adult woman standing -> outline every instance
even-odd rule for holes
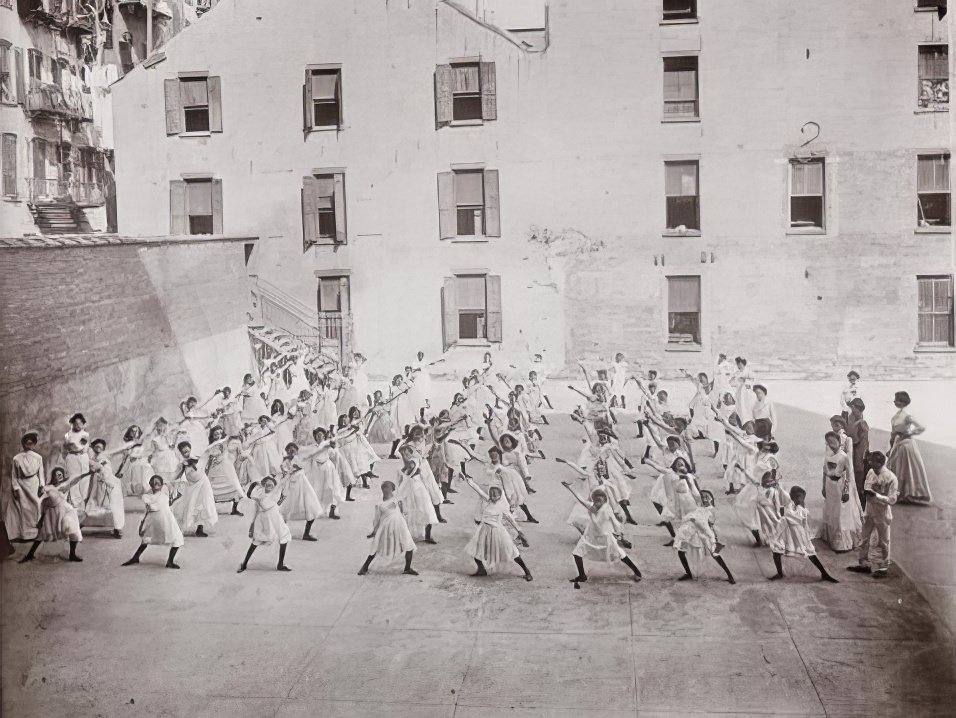
[[[736,412],[742,426],[753,419],[752,407],[756,401],[756,397],[753,391],[755,380],[755,376],[752,369],[748,365],[747,359],[739,356],[735,358],[736,368],[731,380],[735,388]]]
[[[913,437],[923,433],[926,429],[906,410],[912,401],[906,391],[895,392],[894,403],[898,410],[891,420],[891,430],[890,449],[887,461],[887,467],[898,479],[898,503],[928,503],[932,500],[924,463],[917,445]]]

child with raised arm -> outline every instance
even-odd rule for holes
[[[305,520],[305,525],[302,540],[307,541],[317,541],[315,537],[311,535],[311,529],[315,520],[324,513],[322,505],[315,491],[300,465],[296,461],[297,446],[291,443],[286,449],[286,457],[281,464],[280,495],[280,513],[283,519],[287,524],[292,521]]]
[[[482,500],[478,525],[472,537],[466,546],[465,551],[475,562],[477,569],[473,576],[487,576],[487,568],[493,568],[497,565],[513,561],[522,568],[526,582],[533,580],[532,574],[522,558],[518,549],[505,527],[507,523],[526,545],[526,540],[511,515],[511,510],[500,487],[491,485],[487,493],[470,477],[466,481]]]
[[[700,492],[701,505],[684,516],[676,533],[674,545],[685,574],[678,579],[679,581],[692,580],[694,576],[691,569],[691,561],[697,567],[702,565],[704,556],[709,554],[724,571],[730,584],[736,583],[730,569],[719,554],[723,546],[717,540],[713,527],[715,521],[713,493],[705,490]],[[687,554],[691,554],[689,562]]]
[[[255,514],[249,530],[250,545],[237,573],[241,573],[245,571],[254,551],[260,546],[279,543],[279,557],[276,571],[288,572],[292,570],[284,564],[287,546],[292,537],[291,533],[280,512],[279,505],[281,498],[277,498],[276,481],[273,476],[265,476],[260,483],[254,483],[249,486],[247,497],[255,502]]]
[[[174,560],[178,551],[184,544],[183,534],[170,507],[175,502],[182,499],[181,495],[171,499],[168,488],[160,475],[153,475],[149,481],[149,491],[142,495],[146,512],[139,528],[141,542],[133,557],[121,565],[126,566],[139,564],[141,556],[149,545],[166,545],[170,546],[166,564],[166,568],[175,569],[181,568]]]
[[[66,495],[73,484],[79,481],[78,477],[67,483],[66,471],[60,467],[56,467],[51,471],[50,482],[39,489],[40,498],[39,519],[34,526],[36,533],[29,551],[18,563],[25,563],[34,559],[37,550],[42,542],[57,542],[65,540],[69,541],[69,562],[82,562],[83,559],[76,555],[77,544],[83,540],[77,510],[66,500]]]
[[[180,470],[176,482],[183,497],[177,501],[173,513],[183,533],[195,529],[195,537],[207,537],[203,527],[215,525],[219,520],[212,488],[199,459],[193,456],[191,444],[184,440],[176,446],[182,458]]]
[[[779,533],[780,523],[790,500],[788,494],[779,483],[776,471],[772,469],[764,472],[760,478],[754,473],[738,465],[739,470],[743,472],[750,484],[761,487],[756,489],[754,502],[756,521],[756,528],[751,530],[756,542],[755,546],[760,546],[766,543],[775,551],[776,539]]]
[[[402,504],[402,509],[410,530],[414,536],[424,536],[424,543],[438,544],[432,537],[432,526],[439,521],[421,470],[421,458],[415,448],[409,444],[404,444],[399,450],[403,465],[398,472],[395,496]]]
[[[782,563],[782,555],[805,557],[819,570],[822,581],[838,583],[836,579],[829,574],[817,556],[811,538],[808,522],[809,513],[805,506],[806,491],[801,486],[795,486],[790,489],[790,501],[786,508],[776,536],[770,543],[776,572],[769,580],[776,580],[784,578]]]
[[[587,511],[588,523],[572,552],[578,574],[571,581],[577,587],[588,580],[584,567],[584,559],[610,564],[620,560],[631,570],[635,581],[639,581],[642,577],[640,570],[619,545],[618,538],[621,533],[621,527],[610,508],[606,491],[602,489],[595,489],[590,494],[590,500],[580,497],[567,480],[561,483],[566,487],[578,503]]]
[[[294,442],[285,447],[286,457],[294,456],[305,469],[306,475],[321,505],[329,507],[328,517],[336,521],[340,518],[336,512],[337,506],[346,500],[346,493],[342,486],[332,454],[332,441],[328,439],[327,430],[317,427],[312,433],[317,444],[300,449]]]
[[[401,509],[400,501],[395,495],[395,483],[387,480],[381,483],[383,499],[375,508],[372,531],[367,538],[371,539],[368,557],[357,574],[361,576],[366,575],[374,558],[378,557],[390,560],[403,554],[405,561],[404,574],[417,576],[418,572],[413,569],[411,564],[416,546]]]
[[[525,483],[515,469],[502,463],[502,451],[496,447],[491,447],[488,452],[491,463],[490,472],[499,483],[512,510],[521,509],[529,523],[539,523],[531,514],[527,504],[528,495]]]

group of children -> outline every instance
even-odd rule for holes
[[[278,544],[277,571],[291,571],[285,562],[292,522],[305,521],[301,539],[315,542],[310,529],[320,516],[335,520],[356,489],[368,489],[381,460],[373,445],[389,447],[389,459],[400,458],[400,467],[381,483],[382,501],[375,506],[368,555],[358,574],[365,576],[374,560],[404,559],[404,574],[418,575],[412,564],[417,541],[435,545],[433,532],[457,487],[469,486],[478,499],[472,536],[463,549],[475,564],[474,577],[514,562],[529,582],[533,576],[520,551],[529,543],[519,523],[538,524],[528,505],[535,490],[529,465],[546,459],[540,445],[552,405],[542,385],[545,375],[540,353],[522,372],[512,365],[495,365],[491,353],[464,377],[448,408],[434,405],[430,368],[422,353],[391,380],[387,391],[371,391],[360,353],[347,365],[307,347],[292,343],[264,362],[258,378],[248,373],[236,393],[227,385],[202,404],[192,395],[180,404],[181,419],[173,423],[160,416],[146,432],[132,424],[116,449],[91,436],[82,413],[71,416],[60,459],[47,480],[36,433],[26,433],[1,496],[9,538],[32,543],[21,563],[32,560],[42,542],[69,541],[69,561],[77,561],[82,527],[101,527],[120,539],[125,523],[124,497],[140,496],[144,509],[136,552],[123,566],[138,564],[147,546],[168,546],[166,566],[173,570],[186,533],[202,538],[219,521],[219,503],[241,518],[241,501],[251,502],[250,543],[238,571],[245,572],[257,547]],[[623,526],[635,523],[631,498],[639,473],[621,443],[622,427],[635,427],[648,446],[638,462],[655,472],[650,499],[683,570],[681,580],[693,579],[710,559],[735,583],[717,534],[714,492],[701,488],[697,465],[712,450],[736,513],[758,546],[769,546],[776,571],[771,579],[783,578],[783,556],[806,557],[818,570],[822,580],[836,582],[818,559],[811,539],[816,535],[837,551],[862,550],[860,563],[850,570],[870,571],[870,535],[877,534],[876,576],[885,575],[889,554],[890,507],[902,492],[884,454],[858,449],[863,403],[854,377],[841,398],[845,413],[831,418],[823,470],[824,510],[819,530],[812,531],[804,487],[784,489],[775,434],[779,428],[775,407],[743,357],[720,356],[712,376],[682,374],[695,388],[686,411],[674,409],[654,370],[636,376],[620,354],[594,378],[585,370],[585,391],[569,386],[585,400],[570,415],[582,427],[584,447],[576,460],[555,459],[572,470],[582,490],[563,480],[574,499],[567,523],[578,533],[573,552],[575,589],[588,580],[584,562],[623,563],[636,581],[643,575],[625,550],[632,548]],[[890,461],[904,467],[912,500],[930,500],[924,467],[912,437],[923,429],[905,410],[910,398],[900,392]]]

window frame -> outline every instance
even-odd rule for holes
[[[828,186],[826,157],[816,156],[807,158],[793,157],[789,158],[787,166],[787,234],[826,234],[828,225],[828,201],[827,194]],[[794,166],[818,163],[822,167],[821,176],[821,194],[794,194]],[[821,197],[821,226],[809,225],[794,225],[793,212],[793,202],[795,197]]]
[[[4,39],[0,39],[0,85],[3,81],[2,75],[5,75],[7,79],[7,85],[10,92],[10,96],[7,100],[0,97],[0,102],[4,105],[14,106],[18,104],[17,79],[14,73],[19,69],[14,67],[15,63],[15,56],[13,47],[11,43]]]
[[[662,22],[691,22],[699,20],[698,15],[697,0],[686,0],[690,6],[690,10],[674,13],[673,10],[669,16],[666,7],[667,0],[662,0]]]
[[[0,197],[6,200],[14,200],[18,199],[19,195],[18,189],[19,149],[18,137],[16,133],[4,132],[0,134]],[[9,166],[3,160],[2,150],[8,144],[8,138],[12,138],[13,142],[13,169],[12,173],[8,173]],[[6,192],[5,180],[8,176],[12,176],[12,192]]]
[[[947,190],[941,191],[937,190],[921,191],[919,185],[919,171],[920,161],[939,158],[945,161],[946,166],[944,175],[949,185],[951,174],[951,153],[944,151],[930,152],[917,154],[916,169],[917,173],[916,182],[917,206],[918,210],[917,217],[917,230],[947,232],[952,231],[952,189],[951,184]],[[948,218],[948,224],[931,224],[926,222],[924,206],[922,199],[922,195],[945,195]]]
[[[700,236],[702,231],[701,212],[700,163],[699,157],[693,158],[671,159],[664,159],[664,185],[665,207],[665,223],[664,236]],[[669,195],[667,191],[667,177],[668,167],[687,166],[687,165],[695,167],[695,195]],[[677,199],[692,196],[696,199],[694,203],[696,227],[687,227],[682,231],[670,225],[669,219],[671,211],[671,198]]]
[[[316,65],[306,67],[307,81],[309,85],[308,92],[309,132],[332,131],[340,131],[344,129],[342,87],[343,78],[341,65]],[[334,98],[332,100],[316,99],[311,91],[311,82],[315,75],[334,74],[336,78]],[[326,125],[320,125],[316,123],[316,104],[335,106],[336,124]]]
[[[950,81],[949,70],[949,48],[947,44],[938,42],[924,42],[918,44],[917,59],[917,110],[922,112],[949,111],[949,85]],[[924,50],[934,48],[941,49],[946,57],[945,65],[947,69],[946,76],[923,77],[921,67]],[[936,100],[923,102],[923,80],[936,81],[945,81],[947,86],[947,99],[944,103]]]
[[[701,351],[703,347],[703,277],[699,274],[676,274],[664,276],[665,308],[664,316],[665,326],[665,351]],[[677,312],[671,311],[670,291],[671,285],[671,280],[680,280],[683,279],[696,279],[697,295],[696,328],[697,332],[696,340],[688,343],[679,342],[672,339],[674,334],[671,330],[671,316],[693,314],[689,312]]]
[[[916,349],[935,350],[945,350],[954,348],[956,344],[956,326],[954,326],[954,275],[939,274],[941,275],[917,275],[917,289],[916,293],[917,307],[917,326],[916,330],[917,340]],[[943,281],[948,284],[948,309],[939,312],[935,305],[935,292],[933,292],[934,304],[932,311],[922,311],[920,305],[920,289],[923,282],[938,282]],[[936,317],[945,316],[949,337],[941,341],[931,340],[924,340],[920,333],[921,318],[925,316]],[[935,337],[935,321],[933,324]]]
[[[185,203],[185,214],[187,234],[190,236],[197,236],[210,235],[214,234],[215,220],[215,210],[213,198],[213,187],[214,179],[211,177],[194,177],[184,179],[186,184]],[[190,209],[190,185],[204,184],[208,185],[210,198],[210,211],[208,215],[193,215]],[[208,217],[209,220],[210,232],[194,232],[192,228],[192,223],[193,217],[202,218]]]
[[[452,75],[454,78],[454,70],[458,67],[474,67],[477,76],[478,86],[476,92],[456,92],[453,88],[451,92],[452,97],[451,101],[452,105],[452,125],[483,124],[484,122],[482,107],[482,93],[481,64],[479,59],[472,61],[468,61],[450,62],[449,64],[452,69]],[[472,99],[477,101],[477,105],[478,117],[460,118],[455,117],[456,99]]]
[[[458,289],[458,282],[463,279],[481,279],[484,287],[483,298],[483,306],[481,310],[470,308],[462,309],[456,298],[456,304],[459,330],[457,343],[462,345],[475,344],[484,344],[489,343],[488,334],[488,274],[470,273],[456,273],[454,273],[456,294]],[[462,337],[461,322],[462,315],[475,316],[481,317],[480,325],[483,336],[469,337]],[[476,328],[478,325],[478,320],[476,320]]]
[[[209,94],[209,78],[201,76],[195,76],[191,77],[179,77],[180,101],[180,109],[182,116],[183,130],[181,134],[187,135],[206,134],[211,133],[211,106]],[[206,92],[207,96],[205,105],[187,105],[183,91],[185,83],[199,83],[200,81],[206,85]],[[201,109],[205,110],[206,125],[205,129],[197,129],[191,130],[188,126],[188,111]]]
[[[472,239],[480,239],[486,237],[486,194],[484,169],[453,169],[452,172],[456,181],[455,190],[456,226],[456,237],[467,240]],[[459,202],[457,187],[457,176],[462,175],[470,175],[478,175],[480,179],[482,196],[480,205],[466,204]],[[470,209],[473,213],[476,209],[481,211],[480,227],[475,225],[471,234],[461,234],[461,212]]]
[[[700,120],[700,66],[698,54],[686,54],[672,55],[668,54],[662,57],[662,117],[665,122],[687,122]],[[668,72],[687,72],[687,68],[680,69],[676,68],[668,69],[668,64],[679,63],[693,64],[694,82],[693,113],[669,113],[666,109],[670,106],[686,104],[691,100],[669,100],[666,96],[666,81]]]

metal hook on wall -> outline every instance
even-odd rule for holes
[[[802,135],[806,135],[808,127],[812,126],[816,133],[811,137],[810,137],[800,145],[801,148],[806,147],[810,143],[818,138],[820,134],[820,125],[813,121],[808,121],[801,126],[800,131]]]

